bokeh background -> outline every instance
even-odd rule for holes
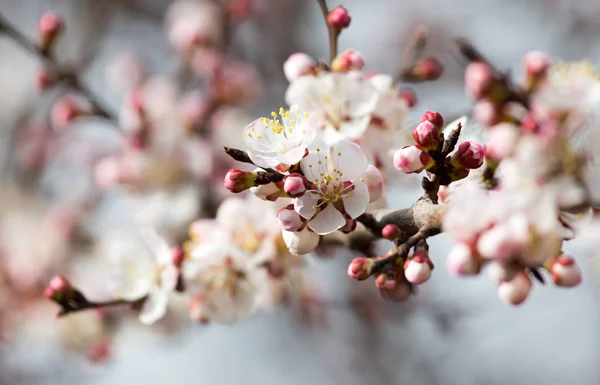
[[[574,243],[571,247],[584,269],[584,285],[570,291],[536,285],[529,301],[523,307],[512,309],[498,302],[492,282],[484,277],[461,279],[449,276],[443,260],[451,242],[442,235],[431,242],[432,259],[437,265],[433,279],[407,304],[374,303],[366,317],[352,306],[352,299],[361,289],[345,275],[345,266],[352,255],[339,251],[334,258],[310,259],[310,272],[324,300],[312,328],[288,310],[265,312],[231,325],[193,326],[168,332],[168,328],[147,328],[132,322],[119,326],[109,360],[94,365],[62,348],[54,331],[65,321],[31,315],[28,326],[14,338],[0,344],[0,385],[41,384],[238,384],[445,384],[548,384],[597,385],[600,381],[600,291],[594,264]],[[440,81],[414,86],[419,100],[415,115],[431,108],[449,116],[467,114],[471,105],[462,88],[462,69],[452,39],[464,35],[500,67],[519,73],[521,55],[536,48],[567,60],[587,59],[600,64],[600,3],[593,0],[343,0],[353,18],[352,25],[340,38],[341,49],[354,48],[366,57],[367,69],[390,73],[396,69],[405,42],[415,25],[427,25],[430,37],[426,52],[440,58],[446,69]],[[133,50],[142,55],[151,73],[173,73],[178,64],[166,38],[162,19],[170,2],[165,0],[0,0],[0,13],[33,39],[37,20],[44,11],[53,10],[65,16],[67,31],[58,51],[61,58],[77,61],[86,52],[95,53],[83,80],[110,109],[117,112],[122,101],[106,82],[106,68],[117,53]],[[264,97],[246,110],[250,115],[280,107],[287,84],[280,66],[289,54],[301,50],[321,59],[327,56],[327,34],[315,0],[260,0],[253,18],[239,27],[233,37],[233,53],[256,66],[264,86]],[[43,113],[51,107],[40,100],[33,81],[39,62],[11,41],[0,35],[0,161],[3,193],[10,191],[14,157],[14,137],[23,116]],[[44,174],[39,187],[51,197],[88,186],[89,176],[78,172],[59,160]],[[132,220],[117,194],[104,198],[101,208],[87,226],[101,230]],[[115,133],[97,121],[80,130],[107,153],[116,145]],[[391,207],[407,207],[419,193],[417,189],[397,185],[390,190]],[[44,242],[33,229],[20,235],[34,242]]]

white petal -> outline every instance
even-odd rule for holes
[[[349,139],[355,139],[363,135],[367,129],[371,120],[371,116],[369,115],[359,117],[355,117],[348,121],[341,121],[339,129],[339,134]]]
[[[297,163],[302,159],[304,155],[306,150],[306,146],[300,146],[289,150],[283,154],[277,157],[277,162],[289,165],[293,165]]]
[[[331,233],[337,230],[343,226],[346,222],[342,214],[330,204],[324,209],[324,210],[318,213],[316,217],[312,220],[308,222],[308,226],[318,234],[323,235]]]
[[[295,199],[294,204],[294,208],[296,212],[306,219],[309,219],[313,217],[316,211],[315,205],[316,205],[318,201],[318,197],[315,197],[317,193],[308,191],[301,197]]]
[[[295,255],[302,255],[307,254],[311,252],[318,246],[320,238],[319,235],[312,232],[306,228],[299,232],[293,232],[282,230],[282,237],[286,245],[291,253]]]
[[[359,145],[348,140],[344,140],[339,142],[334,146],[333,151],[334,163],[342,173],[342,179],[345,181],[356,181],[363,177],[367,168],[368,164],[367,158]]]
[[[320,173],[327,173],[328,163],[324,158],[324,157],[329,155],[329,148],[325,142],[321,140],[316,140],[309,146],[309,154],[305,157],[304,157],[300,163],[301,168],[304,174],[309,181],[314,181],[320,178]]]
[[[248,151],[248,154],[253,163],[257,166],[264,168],[268,168],[277,166],[279,163],[275,157],[270,156],[266,156],[255,154],[251,153],[253,152]]]
[[[158,288],[154,288],[149,294],[143,306],[139,315],[139,319],[141,323],[148,325],[152,324],[164,317],[166,313],[168,302],[169,295],[167,292],[163,291]]]
[[[370,78],[370,82],[377,90],[381,91],[385,91],[389,90],[392,86],[393,84],[393,80],[391,76],[384,74],[378,74],[376,75],[375,75]]]
[[[348,198],[342,198],[344,204],[344,208],[346,212],[350,217],[354,219],[364,213],[369,202],[369,192],[366,183],[362,182],[356,182],[354,186],[354,190],[348,193]]]
[[[172,264],[172,255],[170,247],[166,240],[153,228],[143,229],[140,233],[142,239],[150,254],[155,256],[155,259],[158,264]]]

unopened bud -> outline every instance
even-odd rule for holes
[[[504,302],[510,305],[516,306],[522,304],[527,298],[531,290],[532,286],[531,278],[524,272],[520,272],[515,278],[508,282],[503,282],[498,285],[498,297]]]
[[[443,71],[443,66],[436,58],[432,57],[426,57],[416,64],[410,68],[407,75],[412,79],[423,81],[429,81],[438,79],[442,75]]]
[[[424,113],[422,117],[420,122],[424,122],[428,121],[432,123],[438,130],[442,130],[444,124],[444,120],[441,114],[437,112],[428,110]]]
[[[388,224],[384,226],[382,230],[382,234],[383,238],[390,240],[394,240],[398,238],[401,234],[401,232],[397,225],[392,224]]]
[[[523,66],[525,70],[527,77],[535,78],[539,78],[545,75],[550,67],[551,61],[549,56],[545,52],[539,51],[529,51],[523,58]]]
[[[393,157],[393,165],[399,170],[405,173],[419,173],[425,169],[432,167],[435,163],[429,154],[416,146],[407,146],[396,151]]]
[[[397,280],[395,275],[390,275],[383,273],[378,275],[375,281],[375,283],[376,287],[382,291],[386,291],[388,292],[393,291],[400,282]]]
[[[419,253],[415,252],[415,254],[405,262],[404,267],[404,271],[406,279],[411,283],[419,285],[425,283],[431,276],[433,268],[433,264],[429,258],[424,255],[423,250]]]
[[[47,67],[43,67],[39,69],[36,75],[35,81],[36,87],[40,92],[55,84],[58,79],[57,72],[52,69]]]
[[[350,49],[342,53],[336,57],[333,61],[331,66],[332,70],[339,72],[345,72],[355,70],[360,70],[364,67],[365,63],[364,59],[359,53],[355,51]]]
[[[63,29],[64,25],[62,17],[55,13],[51,12],[43,13],[38,22],[38,43],[43,52],[47,54],[56,40],[56,39]]]
[[[309,230],[307,226],[301,231],[292,232],[290,231],[282,231],[282,236],[285,243],[291,253],[295,255],[303,255],[307,254],[311,252],[318,246],[322,239],[319,235]]]
[[[327,18],[327,22],[330,27],[340,30],[347,28],[351,22],[351,18],[347,10],[342,6],[338,6],[329,12]]]
[[[373,165],[368,165],[365,174],[364,178],[368,188],[370,200],[369,198],[370,203],[374,202],[380,199],[383,194],[384,185],[384,181],[381,172],[378,168]]]
[[[296,231],[300,229],[304,226],[305,220],[294,210],[294,206],[291,204],[287,206],[280,209],[277,214],[277,217],[279,224],[283,230],[290,231]]]
[[[49,282],[47,287],[44,292],[44,296],[49,299],[54,300],[58,300],[58,297],[71,291],[72,287],[70,283],[67,279],[62,276],[54,276]]]
[[[508,123],[501,123],[496,125],[489,130],[488,139],[485,149],[485,156],[497,162],[511,155],[515,149],[519,136],[519,131],[517,127]]]
[[[371,258],[358,257],[353,259],[348,267],[347,271],[348,275],[352,278],[360,281],[365,280],[369,277],[368,271],[373,262]]]
[[[449,252],[448,259],[449,269],[452,274],[462,276],[477,275],[481,271],[482,265],[481,259],[477,257],[469,246],[463,243],[456,243]]]
[[[422,122],[413,130],[412,135],[415,142],[423,148],[428,150],[437,148],[439,140],[440,134],[440,129],[437,125],[430,121],[427,120]]]
[[[227,9],[230,20],[239,21],[247,19],[249,17],[252,10],[252,0],[230,0],[227,4]]]
[[[404,89],[399,92],[398,97],[405,102],[406,106],[409,108],[411,108],[415,106],[417,102],[417,98],[416,95],[413,90],[408,89]]]
[[[286,61],[283,66],[284,73],[288,81],[291,82],[302,76],[316,73],[315,72],[316,62],[313,58],[306,54],[298,52],[291,55],[289,57]]]
[[[559,256],[553,263],[550,269],[550,271],[553,280],[556,285],[562,287],[570,288],[578,286],[582,281],[582,273],[572,257],[566,256]]]
[[[249,172],[243,170],[237,169],[231,169],[226,175],[224,181],[224,186],[230,191],[234,193],[239,193],[248,189],[255,185],[256,175],[255,173]]]
[[[465,89],[468,95],[478,100],[486,96],[490,91],[493,85],[493,72],[489,65],[481,62],[472,62],[465,68]]]
[[[285,177],[284,182],[283,188],[286,194],[292,197],[298,197],[302,196],[309,187],[309,183],[307,179],[303,176],[297,173],[293,173]]]
[[[471,141],[467,141],[459,144],[457,149],[452,156],[451,161],[454,166],[463,168],[474,169],[480,168],[484,161],[484,151],[483,147],[479,144]]]
[[[56,102],[52,108],[51,113],[51,121],[54,128],[59,130],[63,129],[69,125],[74,119],[81,115],[83,111],[81,111],[77,102],[71,98],[67,96],[61,98]]]
[[[499,106],[487,99],[481,99],[475,103],[473,109],[473,113],[474,119],[478,122],[487,126],[492,126],[498,123],[501,119],[501,112]]]
[[[412,293],[411,287],[409,283],[404,281],[398,284],[391,290],[386,290],[380,289],[380,294],[383,299],[387,301],[394,302],[403,302],[407,301],[410,297]]]

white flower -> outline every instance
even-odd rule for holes
[[[285,243],[291,253],[295,255],[304,255],[309,253],[313,251],[318,245],[320,241],[320,236],[313,232],[309,231],[309,229],[305,227],[303,230],[294,232],[290,231],[282,230],[282,236]]]
[[[354,219],[365,212],[370,198],[368,186],[365,182],[365,176],[368,165],[367,160],[360,146],[347,140],[342,140],[330,149],[323,141],[315,141],[310,148],[310,152],[301,162],[301,168],[307,179],[315,185],[315,189],[307,190],[305,194],[295,200],[295,209],[303,217],[308,220],[308,226],[318,234],[323,235],[336,231],[346,224],[345,214]]]
[[[256,120],[245,127],[243,135],[245,144],[249,147],[248,153],[252,161],[259,167],[274,167],[280,164],[293,165],[300,161],[304,155],[306,149],[314,139],[317,129],[309,119],[309,114],[303,111],[298,106],[293,105],[288,112],[281,108],[278,114],[272,111],[272,119],[264,118]]]
[[[374,87],[366,81],[350,74],[333,73],[329,72],[314,76],[303,76],[292,82],[286,92],[286,103],[291,104],[297,104],[311,113],[319,123],[324,139],[329,145],[345,138],[354,139],[361,137],[365,132],[371,120],[371,114],[376,105],[378,98],[378,94]]]
[[[174,291],[177,282],[178,272],[172,261],[172,253],[166,241],[153,230],[148,229],[134,235],[124,234],[107,239],[108,255],[114,269],[112,278],[109,283],[109,289],[113,295],[127,301],[136,301],[146,297],[144,304],[139,316],[140,321],[145,324],[151,324],[157,321],[165,315],[170,294]]]

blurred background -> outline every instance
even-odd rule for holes
[[[573,291],[537,285],[529,301],[521,308],[510,308],[498,302],[493,283],[484,277],[463,280],[449,275],[443,261],[451,241],[441,236],[430,242],[432,259],[437,265],[433,279],[406,304],[385,303],[345,275],[350,253],[335,251],[335,258],[309,258],[309,273],[320,298],[307,309],[263,312],[231,325],[182,325],[181,320],[169,318],[153,327],[140,326],[135,318],[123,321],[91,314],[56,320],[56,306],[39,298],[47,277],[69,267],[74,280],[91,291],[104,280],[94,259],[80,256],[94,253],[90,240],[108,230],[138,222],[156,224],[178,242],[192,219],[212,213],[222,191],[207,189],[215,180],[218,185],[228,164],[217,155],[194,160],[200,169],[178,171],[199,178],[176,180],[177,189],[133,185],[123,189],[99,189],[92,166],[117,150],[125,94],[117,86],[134,81],[142,64],[147,74],[174,78],[182,90],[194,89],[196,80],[179,72],[181,61],[169,40],[168,22],[171,0],[0,0],[0,15],[26,37],[35,42],[37,21],[46,10],[62,14],[66,27],[54,55],[64,68],[76,69],[81,86],[115,119],[78,119],[66,129],[59,126],[69,113],[55,108],[68,86],[39,92],[40,60],[7,36],[0,36],[0,231],[3,271],[0,281],[0,385],[41,384],[268,384],[280,382],[288,384],[553,384],[591,385],[600,383],[600,290],[594,263],[574,244],[569,246],[584,269],[584,284]],[[588,59],[600,63],[600,2],[589,0],[368,0],[342,1],[352,15],[352,25],[340,37],[340,49],[353,48],[365,56],[367,69],[391,74],[397,69],[404,45],[414,27],[423,24],[430,30],[426,53],[436,56],[446,66],[441,80],[413,86],[419,101],[407,125],[429,108],[450,117],[468,114],[471,102],[463,91],[462,70],[452,38],[467,36],[496,66],[519,73],[521,56],[534,48],[568,60]],[[205,146],[237,145],[242,127],[256,116],[285,104],[283,98],[287,84],[281,65],[291,53],[301,51],[321,60],[327,58],[327,34],[316,0],[254,0],[248,17],[236,24],[229,37],[228,55],[245,66],[230,69],[243,85],[258,83],[246,99],[212,114],[200,129],[211,131],[211,139],[196,144],[193,157]],[[418,189],[400,184],[389,189],[391,207],[408,207],[420,193]],[[171,108],[173,89],[157,83],[156,110]],[[207,56],[200,61],[206,65],[215,58]]]

